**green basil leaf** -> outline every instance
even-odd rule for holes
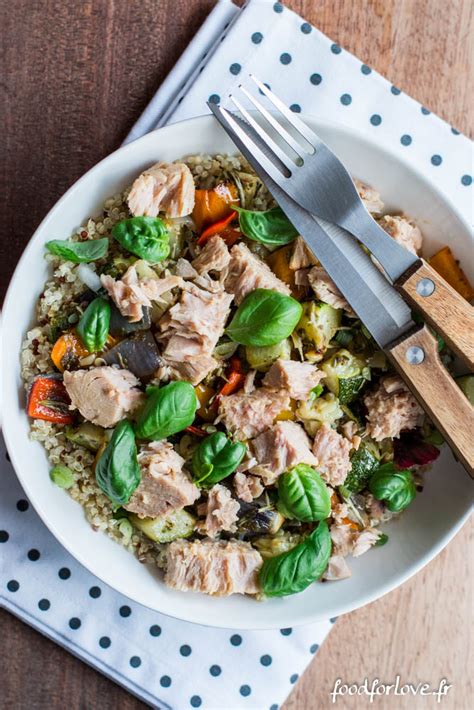
[[[285,245],[291,242],[298,236],[298,232],[288,219],[282,209],[278,206],[266,211],[252,211],[237,207],[233,207],[239,214],[239,223],[240,229],[245,236],[250,239],[264,244],[270,247],[277,247]]]
[[[128,420],[124,420],[115,427],[111,440],[97,462],[95,473],[98,486],[109,499],[117,506],[126,504],[141,481],[141,473],[137,458],[137,450],[133,428]]]
[[[166,438],[184,429],[194,421],[196,409],[199,405],[193,386],[189,382],[179,381],[174,381],[158,389],[152,389],[138,418],[136,429],[137,438],[154,440]]]
[[[77,326],[77,332],[89,352],[98,352],[102,350],[108,338],[111,314],[111,307],[109,302],[103,298],[98,297],[90,303],[84,312]]]
[[[412,502],[416,495],[416,489],[412,474],[409,470],[397,470],[392,463],[388,463],[379,467],[370,480],[368,488],[375,498],[384,502],[391,512],[401,512]]]
[[[260,572],[259,578],[263,593],[268,597],[281,597],[301,592],[313,582],[320,578],[326,569],[330,558],[332,545],[329,530],[326,522],[322,521],[304,541],[292,549],[275,557],[265,560]]]
[[[279,508],[282,504],[282,515],[305,522],[319,521],[329,517],[331,509],[330,493],[322,478],[316,470],[305,464],[299,464],[289,471],[282,474],[278,480]]]
[[[99,238],[101,239],[89,240],[80,242],[76,242],[68,240],[56,240],[48,241],[45,245],[49,252],[63,259],[76,263],[82,263],[91,262],[102,258],[107,254],[109,243],[108,238]]]
[[[293,298],[269,289],[257,289],[247,295],[238,308],[230,324],[226,330],[229,337],[240,344],[251,346],[270,346],[279,343],[290,335],[300,320],[303,310],[301,304]]]
[[[163,221],[159,218],[143,216],[137,216],[129,219],[123,220],[115,225],[112,230],[112,235],[121,245],[125,249],[135,255],[153,264],[161,261],[167,257],[170,252],[169,237],[168,231]]]
[[[245,444],[238,442],[233,442],[222,432],[216,432],[203,439],[195,451],[192,460],[192,467],[195,483],[199,484],[203,487],[209,487],[222,480],[234,472],[242,460],[245,454],[246,448]]]

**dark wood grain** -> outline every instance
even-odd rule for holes
[[[0,279],[2,295],[22,249],[49,208],[84,171],[117,147],[214,4],[209,0],[1,0],[2,72],[1,214]],[[329,707],[329,692],[335,677],[363,678],[367,669],[393,677],[394,671],[409,672],[414,681],[442,677],[448,671],[456,680],[456,694],[442,706],[462,710],[468,707],[473,688],[468,685],[469,626],[462,621],[469,612],[470,586],[463,549],[469,542],[465,531],[451,547],[417,578],[379,602],[342,619],[287,703],[287,709],[310,710]],[[473,4],[468,0],[302,0],[288,0],[290,5],[347,49],[459,129],[472,135],[472,104],[469,83]],[[144,705],[98,673],[6,613],[0,611],[0,642],[2,650],[0,669],[0,706],[17,710],[43,708],[54,710],[136,709]],[[377,707],[400,709],[397,699],[388,699]],[[338,707],[369,708],[360,701]],[[435,613],[441,598],[443,614]],[[407,641],[407,623],[413,629]]]

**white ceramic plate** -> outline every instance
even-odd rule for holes
[[[390,539],[388,544],[349,562],[354,575],[346,581],[313,585],[302,594],[261,603],[242,596],[215,599],[204,595],[179,593],[164,587],[158,571],[142,565],[127,551],[104,534],[94,532],[87,522],[79,505],[49,481],[47,457],[40,444],[29,440],[29,421],[25,413],[25,400],[20,376],[19,353],[24,334],[34,321],[34,307],[48,274],[44,258],[44,243],[51,238],[66,238],[91,215],[97,214],[106,198],[126,187],[141,170],[158,160],[170,161],[194,153],[235,153],[235,147],[210,115],[173,125],[152,133],[117,151],[94,167],[69,190],[49,213],[32,238],[17,267],[5,301],[3,351],[4,434],[14,467],[29,499],[45,523],[66,549],[94,574],[112,587],[139,603],[174,617],[203,624],[232,628],[271,628],[288,627],[339,615],[373,601],[402,583],[433,558],[459,530],[468,515],[471,498],[470,479],[446,448],[428,476],[425,489],[399,521],[385,527]],[[472,268],[470,232],[468,226],[427,178],[407,167],[399,157],[376,146],[345,128],[308,120],[343,160],[354,175],[377,187],[389,209],[402,209],[415,218],[424,232],[427,255],[448,242],[466,269]]]

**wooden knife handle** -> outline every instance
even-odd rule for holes
[[[431,267],[424,260],[420,259],[415,266],[406,273],[394,284],[410,304],[422,313],[425,319],[438,334],[442,336],[448,345],[464,362],[470,370],[474,370],[474,308]]]
[[[425,325],[420,327],[388,348],[386,352],[430,418],[442,433],[454,452],[470,475],[474,478],[474,408],[443,365],[439,357],[437,341]]]

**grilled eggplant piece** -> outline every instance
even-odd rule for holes
[[[158,347],[154,337],[150,331],[136,333],[132,336],[121,341],[101,356],[106,363],[110,365],[116,364],[130,371],[143,382],[149,381],[160,365],[160,357]]]
[[[141,320],[133,323],[129,322],[127,318],[123,316],[115,305],[111,301],[111,316],[109,329],[110,335],[121,337],[129,335],[137,331],[147,330],[151,327],[150,311],[150,307],[143,307],[143,316]]]
[[[266,534],[271,535],[275,535],[281,527],[286,519],[275,509],[267,506],[263,508],[255,507],[247,512],[239,519],[238,526],[238,530],[240,533],[250,537],[256,535],[260,536]]]

